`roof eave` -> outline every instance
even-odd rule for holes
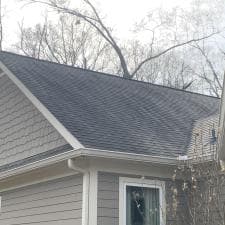
[[[143,154],[139,154],[126,152],[113,151],[107,150],[103,150],[92,148],[83,148],[81,149],[80,150],[82,155],[84,156],[101,158],[114,159],[130,161],[143,162],[156,164],[171,165],[175,165],[179,162],[178,161],[177,157],[173,157],[157,156]]]
[[[31,171],[40,168],[44,167],[60,162],[70,159],[81,157],[97,158],[104,159],[111,159],[129,161],[154,164],[170,166],[174,166],[178,164],[178,159],[176,158],[164,157],[139,154],[130,153],[118,152],[103,150],[87,148],[83,148],[79,149],[76,149],[44,159],[31,163],[0,173],[0,179],[4,179],[13,176]]]

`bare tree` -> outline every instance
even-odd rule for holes
[[[111,59],[113,56],[109,47],[108,43],[105,42],[97,35],[95,30],[90,26],[88,24],[82,23],[67,15],[61,15],[57,24],[54,24],[46,18],[44,25],[38,24],[34,27],[29,27],[27,28],[23,26],[23,22],[20,26],[20,41],[16,44],[16,48],[21,51],[26,55],[38,58],[46,59],[52,61],[69,65],[82,67],[82,68],[95,70],[102,71],[105,69],[110,67]]]
[[[51,7],[59,13],[59,18],[67,17],[65,24],[61,18],[57,24],[48,22],[47,26],[43,25],[39,25],[35,28],[25,28],[21,29],[21,43],[16,46],[23,50],[27,49],[24,53],[36,57],[46,58],[58,62],[120,75],[129,78],[141,80],[173,87],[217,96],[220,97],[223,69],[222,62],[224,55],[224,50],[217,44],[221,41],[217,38],[223,35],[223,27],[219,21],[222,11],[222,0],[215,1],[204,0],[192,1],[191,9],[174,8],[170,10],[157,9],[152,11],[134,27],[135,40],[128,40],[124,42],[114,37],[112,29],[106,26],[98,11],[94,6],[90,0],[81,0],[84,4],[85,8],[73,9],[64,3],[68,1],[45,0],[41,1],[37,0],[25,0],[34,3],[39,2]],[[79,51],[74,51],[73,55],[79,54],[73,60],[69,57],[71,48],[69,39],[73,38],[68,31],[71,24],[66,21],[73,21],[76,37],[78,33],[83,34],[83,27],[89,28],[90,34],[88,38],[82,37],[89,40],[80,44]],[[100,55],[93,54],[97,48]],[[218,7],[217,14],[214,16],[214,12]],[[30,38],[31,33],[38,33]],[[36,46],[35,54],[31,51]],[[38,42],[32,44],[37,38],[38,35]],[[42,41],[41,33],[45,34]]]
[[[185,197],[185,209],[178,212],[176,206],[178,205],[176,196],[173,198],[175,202],[173,205],[175,206],[173,210],[174,217],[179,217],[183,218],[183,224],[196,225],[225,225],[225,200],[223,195],[225,186],[225,175],[221,173],[220,166],[217,160],[214,159],[210,162],[208,162],[201,160],[194,164],[190,163],[189,161],[185,161],[179,165],[174,174],[174,180],[173,193],[177,193],[176,189],[180,189]]]
[[[224,58],[222,47],[224,42],[220,37],[224,33],[222,33],[211,38],[181,46],[160,57],[160,62],[156,59],[153,61],[161,65],[154,71],[156,71],[158,79],[163,84],[180,88],[188,88],[191,90],[212,95],[219,97],[221,93],[224,67],[222,63]],[[217,30],[224,31],[223,14],[224,4],[220,1],[215,1],[201,0],[195,1],[193,0],[189,11],[177,7],[170,10],[163,11],[162,9],[151,11],[141,22],[137,24],[135,31],[142,34],[148,34],[151,40],[150,49],[155,52],[160,52],[165,46],[169,46],[178,40],[181,42],[193,36],[200,37],[208,34]],[[145,65],[141,69],[140,77],[145,77],[146,71],[150,69],[153,62],[151,61]],[[217,10],[217,14],[215,16],[215,10]]]
[[[3,32],[2,17],[2,0],[0,0],[0,50],[2,50],[2,46],[3,36]]]
[[[219,134],[216,130],[213,123],[209,133],[202,129],[197,129],[198,133],[193,134],[193,150],[189,156],[182,160],[174,171],[173,180],[173,184],[171,187],[173,193],[173,202],[174,200],[172,211],[174,218],[179,217],[183,219],[183,224],[194,225],[225,225],[225,200],[224,196],[225,184],[225,174],[222,170],[218,155],[218,139]],[[184,198],[183,206],[185,210],[178,210],[178,205],[180,205],[177,194],[179,189],[180,190],[179,194],[183,194]],[[208,121],[204,121],[205,124]]]
[[[221,93],[222,87],[224,68],[224,62],[223,64],[224,57],[222,53],[223,51],[224,41],[221,37],[223,36],[223,31],[220,35],[216,36],[209,40],[204,40],[198,43],[192,43],[190,46],[190,58],[192,58],[194,62],[190,61],[190,65],[193,71],[193,75],[198,79],[203,80],[205,84],[205,90],[208,86],[208,92],[213,95],[219,97]],[[207,33],[209,29],[218,29],[223,30],[225,17],[224,16],[224,2],[220,0],[215,1],[203,0],[195,1],[193,0],[192,3],[190,12],[187,12],[186,15],[187,19],[192,25],[194,31],[202,33],[203,35]]]
[[[217,68],[216,67],[215,63],[211,60],[208,52],[204,45],[202,46],[198,45],[200,44],[195,44],[194,47],[195,48],[198,50],[203,58],[203,61],[201,66],[199,72],[196,73],[196,75],[205,80],[208,85],[209,85],[213,95],[220,97],[220,96],[223,86],[222,84],[223,80],[222,81],[223,74],[222,70]]]
[[[167,53],[172,50],[188,44],[198,42],[211,37],[219,32],[217,31],[213,32],[203,36],[197,37],[198,38],[193,37],[184,41],[180,42],[176,42],[172,45],[158,52],[151,53],[151,50],[143,60],[142,60],[131,70],[128,65],[127,60],[124,54],[122,49],[119,45],[117,41],[113,36],[111,29],[106,26],[96,8],[92,2],[88,0],[82,0],[88,8],[88,10],[74,9],[68,7],[64,4],[59,1],[55,0],[29,0],[29,2],[36,3],[41,3],[47,5],[56,10],[60,13],[68,14],[74,16],[79,19],[84,21],[93,27],[100,35],[112,48],[116,54],[119,59],[123,75],[123,77],[130,79],[134,77],[141,69],[145,64]]]

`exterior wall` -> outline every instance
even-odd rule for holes
[[[72,176],[66,177],[55,180],[37,184],[18,189],[16,189],[6,192],[1,193],[2,199],[2,210],[0,214],[0,224],[9,225],[22,225],[26,224],[33,225],[31,224],[48,225],[81,225],[82,213],[82,175],[74,175]]]
[[[65,140],[61,136],[53,127],[17,87],[6,75],[0,78],[0,166],[4,165],[33,156],[37,154],[42,153],[47,151],[67,144]]]
[[[217,114],[197,121],[194,126],[192,134],[191,141],[188,147],[188,153],[187,153],[189,157],[194,159],[198,159],[202,157],[210,158],[211,156],[212,160],[215,156],[217,149],[217,141],[216,139],[213,143],[212,138],[212,130],[215,129],[215,134],[217,139],[218,137],[219,116],[219,114]]]
[[[119,225],[119,175],[107,173],[98,173],[98,190],[97,211],[97,224],[100,225]]]
[[[122,175],[117,174],[100,172],[98,175],[98,201],[97,205],[98,211],[97,216],[97,225],[119,225],[119,176],[128,177],[136,177],[128,175],[120,174]],[[160,180],[165,180],[166,198],[167,213],[166,216],[166,225],[185,225],[183,218],[175,217],[171,211],[172,207],[172,194],[171,190],[173,182],[169,179],[159,179]],[[178,194],[177,196],[178,200],[178,204],[177,208],[178,210],[177,215],[180,215],[179,210],[185,210],[185,203],[184,196],[180,194],[178,189]],[[158,179],[156,178],[150,178],[146,177],[146,179]]]
[[[224,138],[225,134],[225,78],[223,81],[223,87],[221,99],[220,115],[219,122],[219,127],[220,131],[219,138],[219,153],[220,153],[219,155],[220,159],[224,161],[225,159],[225,136]]]

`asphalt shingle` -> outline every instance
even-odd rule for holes
[[[151,84],[143,82],[128,80],[115,76],[82,69],[58,64],[5,52],[0,52],[0,59],[4,64],[49,110],[85,147],[114,151],[118,151],[143,154],[172,157],[186,154],[191,140],[192,131],[196,121],[203,119],[218,113],[219,107],[220,99],[216,98]]]

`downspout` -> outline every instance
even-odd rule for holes
[[[89,202],[90,184],[90,172],[87,170],[83,169],[76,165],[73,159],[68,159],[67,162],[68,168],[77,172],[83,174],[83,186],[82,203],[82,225],[86,225],[90,224],[89,221]]]
[[[85,174],[87,171],[83,169],[76,165],[73,159],[68,159],[67,162],[68,167],[71,169],[80,173]]]

